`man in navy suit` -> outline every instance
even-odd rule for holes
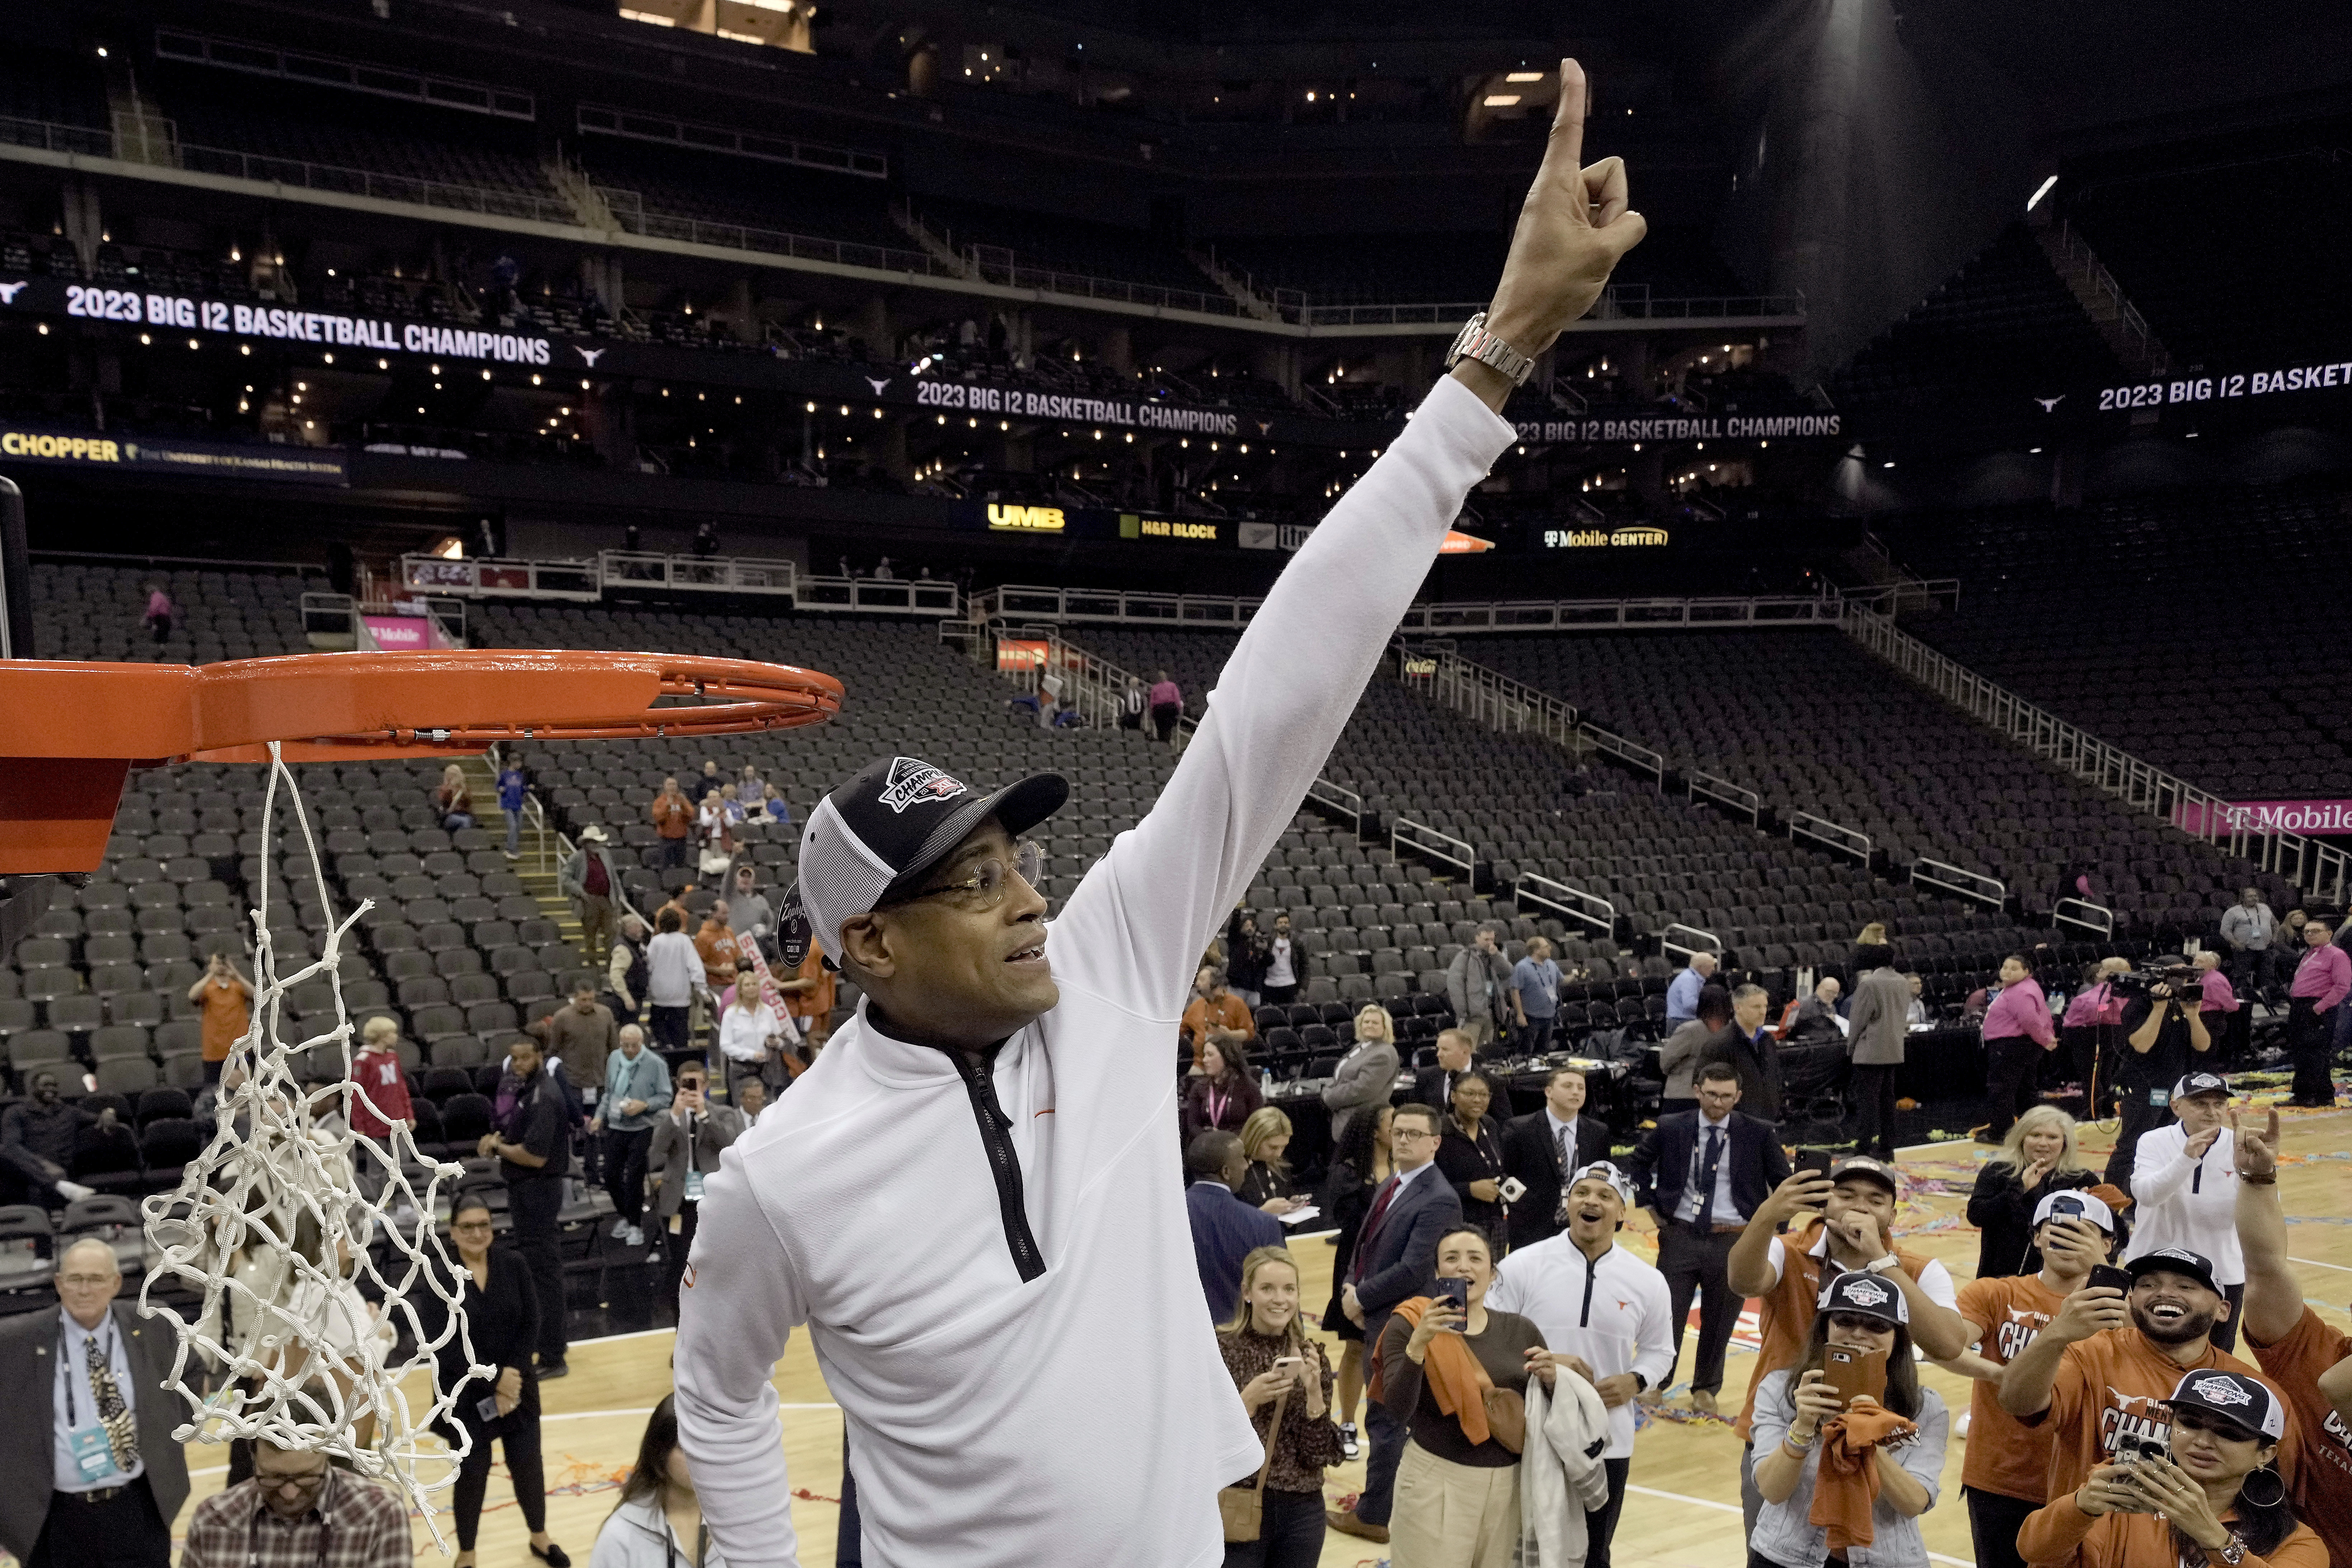
[[[1391,1123],[1392,1175],[1374,1194],[1360,1234],[1341,1298],[1342,1311],[1364,1330],[1367,1346],[1374,1346],[1397,1304],[1430,1290],[1440,1238],[1464,1222],[1460,1200],[1433,1165],[1443,1129],[1444,1114],[1433,1107],[1413,1102],[1396,1109]],[[1369,1400],[1366,1410],[1371,1445],[1366,1481],[1354,1513],[1327,1510],[1327,1522],[1341,1532],[1381,1542],[1387,1542],[1394,1481],[1408,1432],[1378,1400]]]
[[[1773,1124],[1736,1111],[1742,1092],[1738,1071],[1728,1063],[1716,1060],[1700,1068],[1696,1085],[1700,1109],[1664,1117],[1642,1142],[1632,1163],[1643,1202],[1659,1226],[1658,1264],[1669,1288],[1673,1337],[1677,1359],[1693,1289],[1701,1295],[1700,1331],[1690,1384],[1693,1407],[1712,1413],[1723,1380],[1726,1351],[1742,1300],[1727,1281],[1727,1256],[1748,1221],[1790,1171]]]
[[[1250,1165],[1239,1138],[1229,1131],[1209,1130],[1197,1136],[1186,1151],[1187,1205],[1198,1270],[1213,1321],[1223,1324],[1235,1314],[1244,1259],[1255,1247],[1285,1244],[1281,1222],[1239,1198],[1235,1194]]]

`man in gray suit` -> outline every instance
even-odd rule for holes
[[[1906,1016],[1911,998],[1909,980],[1894,966],[1892,948],[1882,944],[1861,944],[1853,950],[1854,967],[1861,972],[1848,1022],[1847,1048],[1853,1066],[1853,1092],[1856,1106],[1857,1153],[1872,1154],[1891,1163],[1894,1160],[1895,1077],[1905,1060],[1907,1031]]]
[[[1319,1096],[1330,1113],[1331,1142],[1335,1149],[1344,1136],[1349,1119],[1358,1112],[1388,1102],[1400,1069],[1400,1055],[1393,1042],[1359,1041],[1340,1061]]]
[[[1435,1108],[1415,1103],[1399,1107],[1391,1121],[1392,1176],[1375,1193],[1360,1234],[1340,1302],[1347,1316],[1364,1329],[1366,1345],[1375,1347],[1394,1309],[1402,1301],[1430,1290],[1440,1238],[1464,1222],[1460,1198],[1433,1165],[1444,1120]],[[1395,1479],[1408,1432],[1379,1400],[1369,1400],[1366,1407],[1371,1444],[1365,1483],[1353,1513],[1327,1510],[1327,1524],[1344,1533],[1385,1543]]]
[[[0,1543],[27,1568],[167,1568],[171,1551],[171,1523],[190,1491],[184,1457],[172,1433],[187,1413],[183,1401],[162,1387],[177,1349],[168,1325],[141,1321],[132,1307],[116,1300],[123,1282],[112,1249],[103,1241],[86,1237],[68,1247],[58,1262],[58,1312],[32,1312],[0,1321],[0,1386],[9,1389],[19,1418],[7,1424],[0,1445]]]

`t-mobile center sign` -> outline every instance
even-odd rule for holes
[[[2316,834],[2352,834],[2352,799],[2326,799],[2180,805],[2174,809],[2173,821],[2186,832],[2205,836],[2234,832]]]

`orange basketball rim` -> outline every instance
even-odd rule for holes
[[[494,742],[683,737],[766,731],[823,721],[839,710],[844,689],[835,678],[804,668],[754,661],[651,653],[475,649],[385,653],[323,653],[191,666],[0,660],[0,873],[90,871],[100,866],[130,767],[187,761],[265,762],[272,741],[289,763],[478,753]]]

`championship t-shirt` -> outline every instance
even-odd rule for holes
[[[2297,1516],[2322,1537],[2334,1562],[2352,1564],[2352,1433],[2318,1388],[2318,1376],[2352,1353],[2352,1337],[2325,1322],[2306,1305],[2295,1328],[2273,1345],[2264,1346],[2246,1339],[2262,1368],[2284,1394],[2295,1421],[2314,1433],[2312,1458],[2297,1477],[2292,1501]]]
[[[1962,1480],[1967,1488],[2040,1503],[2045,1500],[2053,1436],[2049,1423],[2029,1427],[2001,1407],[1997,1382],[1974,1382]],[[2064,1299],[2033,1276],[1979,1279],[1959,1289],[1957,1307],[1962,1317],[1982,1331],[1976,1353],[2004,1368],[2023,1352],[2059,1310]]]
[[[2100,1332],[2066,1349],[2053,1389],[2052,1405],[2037,1418],[2025,1418],[2026,1426],[2045,1426],[2052,1433],[2051,1460],[2043,1496],[2053,1498],[2076,1490],[2095,1467],[2113,1461],[2118,1439],[2126,1434],[2162,1442],[2168,1439],[2170,1420],[2162,1406],[2185,1373],[2216,1368],[2259,1378],[2284,1405],[2288,1419],[2275,1464],[2280,1474],[2294,1485],[2300,1456],[2300,1423],[2294,1405],[2278,1384],[2242,1361],[2208,1345],[2202,1357],[2188,1363],[2179,1363],[2133,1325]]]
[[[1749,1439],[1758,1389],[1765,1377],[1801,1360],[1811,1328],[1828,1255],[1823,1218],[1816,1215],[1770,1243],[1769,1261],[1777,1278],[1773,1288],[1759,1298],[1759,1352],[1744,1405],[1734,1425],[1743,1441]],[[1956,1305],[1954,1286],[1943,1262],[1920,1255],[1899,1244],[1895,1248],[1899,1266],[1930,1300],[1948,1307]]]

